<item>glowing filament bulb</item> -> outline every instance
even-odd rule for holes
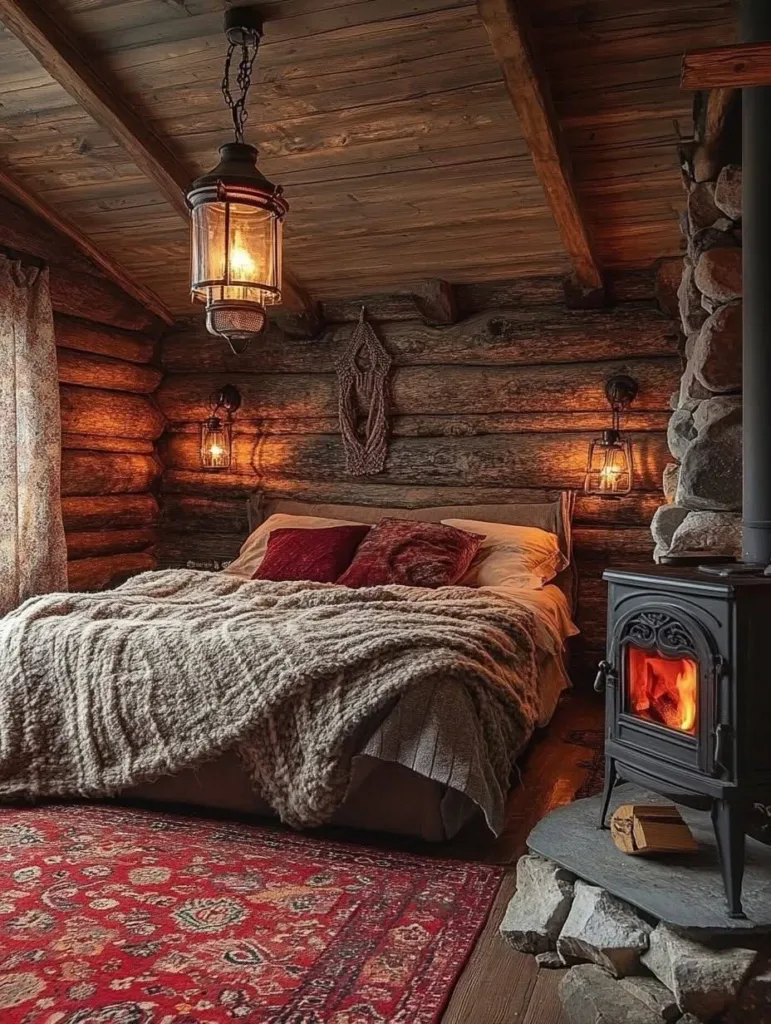
[[[242,280],[251,280],[255,278],[256,263],[249,252],[244,246],[241,240],[240,235],[236,234],[230,254],[230,265],[231,275]]]

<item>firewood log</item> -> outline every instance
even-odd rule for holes
[[[647,855],[667,853],[681,853],[694,852],[697,848],[697,844],[675,805],[622,805],[613,814],[611,820],[611,835],[615,844],[622,852],[633,855]]]

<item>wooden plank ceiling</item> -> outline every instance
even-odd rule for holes
[[[251,100],[247,136],[261,148],[263,170],[284,185],[291,205],[285,251],[294,271],[316,299],[386,290],[432,275],[455,281],[479,281],[568,272],[571,267],[536,173],[476,4],[461,0],[285,0],[260,4],[268,19]],[[676,210],[682,205],[674,121],[685,134],[690,130],[690,97],[678,88],[683,52],[733,40],[734,8],[729,0],[527,0],[531,22],[574,169],[577,190],[601,266],[643,266],[680,250]],[[157,187],[49,75],[8,30],[0,31],[0,165],[71,220],[178,313],[188,312],[188,232]],[[78,35],[91,57],[120,82],[125,97],[192,175],[213,165],[218,145],[229,138],[229,119],[220,95],[223,55],[222,0],[39,0],[51,14]]]

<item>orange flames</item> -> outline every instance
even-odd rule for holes
[[[628,687],[629,703],[634,714],[649,720],[686,733],[694,734],[696,730],[697,710],[698,664],[689,658],[671,658],[649,652],[637,647],[629,647],[628,652]]]

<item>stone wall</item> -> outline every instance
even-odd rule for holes
[[[681,225],[688,246],[678,295],[680,314],[685,340],[685,363],[679,391],[672,396],[673,413],[668,427],[668,447],[674,459],[664,470],[664,491],[668,503],[657,510],[652,523],[656,561],[665,556],[704,552],[737,556],[741,554],[741,418],[742,259],[741,242],[741,166],[728,163],[710,180],[689,180],[687,206]]]

